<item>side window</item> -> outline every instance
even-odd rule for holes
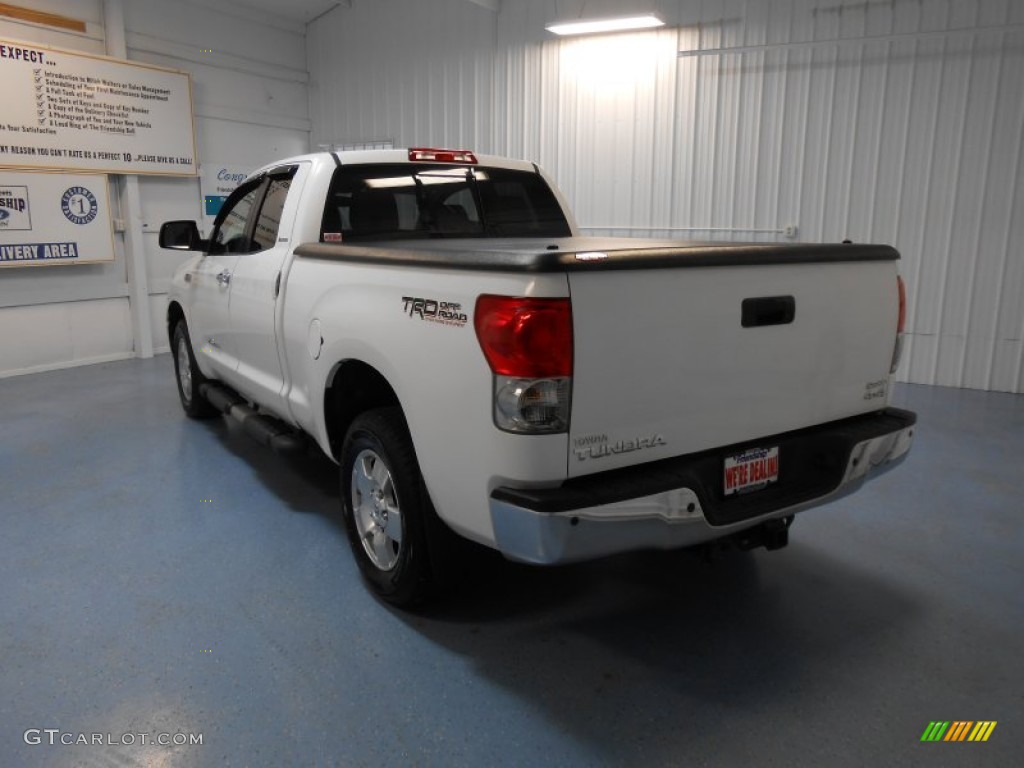
[[[270,182],[256,225],[253,235],[253,252],[272,248],[276,244],[283,211],[288,192],[291,185],[291,177],[286,178],[273,178]]]
[[[273,170],[269,174],[240,187],[229,197],[216,222],[210,243],[209,254],[241,253],[254,253],[271,248],[276,244],[283,211],[292,180],[298,168],[294,166]]]
[[[210,242],[209,253],[213,255],[231,253],[247,253],[253,249],[246,234],[251,214],[260,194],[262,185],[259,181],[239,189],[227,202],[219,215]]]

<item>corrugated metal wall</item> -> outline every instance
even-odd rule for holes
[[[580,1],[503,0],[498,14],[464,0],[353,0],[309,27],[313,143],[393,139],[397,145],[452,145],[534,159],[554,173],[588,231],[642,236],[787,241],[786,227],[796,227],[796,239],[888,242],[900,249],[910,292],[908,351],[899,375],[913,382],[1024,392],[1024,176],[1024,3],[1019,0],[797,0],[653,3],[672,27],[658,32],[555,41],[543,24],[580,13]]]

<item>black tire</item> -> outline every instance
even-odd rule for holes
[[[172,352],[175,368],[175,378],[182,407],[186,414],[192,419],[208,419],[218,415],[218,411],[200,394],[200,386],[207,381],[199,369],[194,356],[187,327],[184,320],[179,320],[175,327],[172,337]]]
[[[427,596],[431,583],[427,528],[435,516],[424,486],[407,426],[400,409],[395,407],[370,410],[357,417],[347,432],[340,459],[340,483],[344,521],[353,553],[362,574],[375,593],[388,602],[401,607],[408,607],[422,601]]]

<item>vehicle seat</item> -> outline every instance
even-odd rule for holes
[[[480,225],[471,221],[464,207],[460,205],[443,205],[438,208],[437,223],[439,231],[449,233],[465,233],[480,231]]]
[[[397,233],[399,229],[399,218],[397,205],[393,194],[387,190],[371,189],[357,191],[353,196],[350,208],[350,221],[353,234]]]
[[[487,222],[500,233],[505,225],[512,225],[515,229],[531,227],[534,223],[534,216],[528,205],[520,196],[498,196],[492,209],[486,211]]]

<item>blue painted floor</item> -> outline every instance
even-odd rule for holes
[[[428,615],[397,613],[374,600],[361,584],[336,512],[335,471],[326,459],[281,460],[224,421],[190,422],[179,411],[169,356],[0,380],[0,627],[0,766],[173,766],[718,766],[1020,765],[1024,751],[1024,501],[1024,397],[915,386],[898,387],[896,403],[920,412],[917,446],[904,466],[850,498],[796,518],[789,547],[779,552],[725,553],[709,562],[691,553],[638,554],[562,569],[532,569],[481,555],[472,585]],[[998,721],[987,744],[919,742],[932,720]],[[169,740],[201,736],[202,745],[143,745],[141,735]]]

